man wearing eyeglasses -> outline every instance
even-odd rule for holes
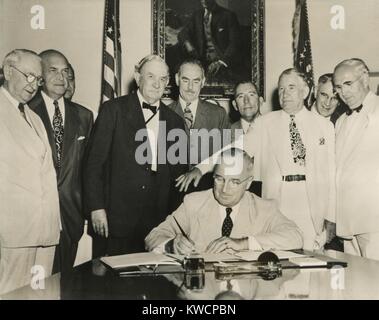
[[[187,254],[195,250],[199,252],[205,252],[214,253],[228,251],[281,249],[285,250],[302,248],[302,239],[301,232],[295,224],[280,213],[274,201],[265,200],[247,191],[253,179],[253,159],[249,157],[247,153],[237,148],[233,148],[222,152],[214,171],[214,185],[212,189],[187,195],[179,208],[157,227],[152,230],[145,240],[146,248],[158,252],[166,251],[181,254]]]
[[[65,56],[56,50],[47,50],[39,54],[42,60],[42,72],[44,80],[41,91],[30,102],[30,108],[39,115],[46,129],[53,155],[53,162],[55,167],[57,179],[61,213],[62,227],[60,241],[55,254],[53,273],[58,272],[67,272],[71,270],[75,261],[79,241],[83,233],[84,225],[84,214],[82,206],[82,163],[87,143],[93,125],[93,116],[91,111],[82,106],[64,98],[68,86],[69,64]]]
[[[345,252],[373,259],[379,260],[379,199],[378,195],[379,183],[379,98],[370,91],[369,69],[362,59],[353,58],[340,62],[335,68],[333,78],[335,89],[343,101],[348,105],[349,109],[345,114],[340,117],[336,124],[336,165],[337,203],[336,214],[337,234],[345,239],[344,244]]]
[[[0,158],[0,294],[31,283],[33,274],[39,281],[51,274],[55,249],[59,239],[60,225],[59,206],[56,177],[52,159],[51,150],[44,126],[39,117],[29,108],[28,103],[36,93],[39,85],[42,84],[42,76],[41,59],[34,52],[23,49],[15,49],[4,58],[3,66],[5,81],[0,90],[0,143],[1,147]]]

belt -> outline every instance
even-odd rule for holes
[[[298,181],[304,181],[306,180],[306,176],[304,175],[288,175],[286,176],[282,176],[282,180],[287,182]]]

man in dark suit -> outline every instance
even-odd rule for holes
[[[199,60],[186,60],[180,66],[178,72],[175,76],[176,83],[179,88],[179,99],[170,104],[169,108],[177,113],[184,121],[187,134],[191,140],[190,157],[190,164],[196,164],[208,157],[216,151],[221,149],[223,130],[231,127],[225,109],[217,105],[203,100],[198,97],[205,82],[205,77],[204,70]],[[201,144],[209,144],[209,148],[201,148]],[[216,139],[209,139],[212,135]],[[206,131],[199,131],[204,128]],[[221,143],[217,147],[217,142]]]
[[[79,241],[83,233],[84,221],[84,215],[82,207],[82,163],[86,146],[93,124],[93,117],[92,112],[84,107],[64,98],[68,83],[68,61],[63,54],[55,50],[47,50],[39,54],[42,60],[42,71],[44,82],[42,89],[29,104],[31,109],[38,114],[44,124],[52,151],[54,165],[56,169],[62,226],[59,244],[55,253],[53,272],[67,272],[71,270],[74,264]]]
[[[183,120],[160,101],[169,80],[169,70],[164,60],[157,55],[149,55],[141,60],[136,67],[134,77],[139,88],[137,92],[106,102],[101,106],[99,115],[96,121],[89,146],[88,158],[85,169],[84,188],[86,203],[91,213],[92,226],[95,234],[105,238],[105,252],[92,251],[94,256],[101,254],[114,255],[144,251],[144,238],[156,224],[164,220],[167,215],[180,204],[181,198],[174,186],[175,179],[188,168],[187,159],[178,164],[171,160],[161,161],[173,145],[182,144],[185,152],[187,148],[185,130]],[[179,141],[169,141],[166,135],[176,129],[185,137]]]
[[[239,45],[238,41],[239,37],[239,24],[235,13],[218,5],[215,0],[201,0],[202,9],[194,12],[189,22],[181,31],[178,35],[179,44],[181,43],[188,55],[194,58],[200,59],[204,65],[207,71],[207,77],[209,81],[212,77],[217,79],[220,75],[228,76],[232,76],[232,71],[238,60],[237,54]]]

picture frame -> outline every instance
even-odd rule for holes
[[[250,80],[255,83],[260,96],[265,97],[265,7],[264,0],[215,0],[220,7],[227,5],[226,11],[231,11],[238,21],[239,29],[237,42],[242,50],[236,50],[236,60],[240,62],[234,65],[228,61],[225,70],[233,70],[229,73],[225,73],[210,79],[206,64],[200,59],[207,73],[205,85],[201,92],[202,98],[229,98],[233,96],[234,88],[237,82]],[[193,1],[171,0],[152,0],[152,52],[165,59],[170,68],[170,82],[164,95],[168,97],[174,97],[177,93],[174,76],[181,61],[189,58],[184,53],[181,33],[188,29],[188,26],[202,8],[200,0]],[[197,23],[195,28],[203,28],[202,23]],[[224,32],[221,26],[217,31]]]

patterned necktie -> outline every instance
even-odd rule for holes
[[[294,161],[294,162],[299,164],[301,166],[305,166],[306,150],[301,138],[300,133],[297,128],[294,115],[290,115],[290,119],[291,119],[289,126],[290,136],[291,147],[293,155]]]
[[[190,128],[191,130],[193,123],[193,116],[192,112],[189,107],[191,103],[187,103],[185,108],[184,109],[184,116],[186,124],[189,130]]]
[[[226,216],[223,222],[222,229],[222,236],[224,236],[229,237],[231,233],[233,226],[233,222],[230,216],[231,212],[232,212],[232,208],[226,208]]]
[[[61,167],[62,153],[63,138],[64,132],[63,122],[63,118],[59,108],[58,101],[54,100],[53,104],[54,104],[55,108],[55,112],[53,118],[53,127],[55,142],[57,158],[57,167],[59,168]]]
[[[210,18],[210,11],[208,10],[206,10],[206,12],[204,16],[204,22],[206,25],[209,24]]]

